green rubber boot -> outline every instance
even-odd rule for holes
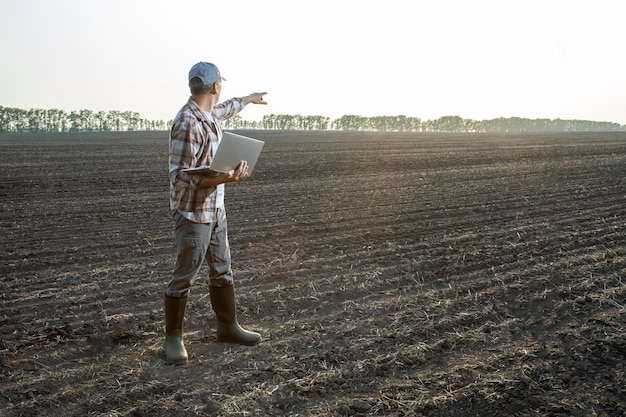
[[[165,352],[168,363],[178,365],[187,363],[188,359],[188,355],[184,345],[183,336],[183,324],[187,301],[187,296],[181,297],[173,297],[166,295],[164,304],[165,312],[166,329]]]
[[[234,285],[224,287],[210,287],[210,298],[213,309],[216,314],[218,323],[217,332],[217,340],[220,342],[233,343],[245,345],[253,345],[258,344],[261,340],[260,334],[243,329],[238,323],[236,315],[236,307]]]

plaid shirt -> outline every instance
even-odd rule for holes
[[[242,99],[234,98],[215,105],[209,117],[197,106],[191,97],[178,113],[171,128],[169,140],[169,170],[170,192],[170,209],[178,211],[186,218],[194,222],[203,223],[213,222],[217,210],[223,203],[223,183],[216,188],[198,188],[201,179],[201,175],[188,174],[181,171],[188,168],[210,165],[218,145],[222,137],[221,121],[230,118],[243,109],[244,105]]]

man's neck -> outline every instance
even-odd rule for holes
[[[192,95],[191,98],[198,106],[202,111],[211,112],[215,104],[216,96],[212,94],[203,94],[201,95]]]

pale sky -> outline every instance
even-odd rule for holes
[[[248,106],[240,116],[257,121],[265,114],[321,115],[336,118],[349,113],[364,116],[401,115],[431,119],[452,115],[478,120],[505,117],[580,119],[626,123],[626,29],[623,0],[525,0],[521,1],[489,0],[374,1],[364,0],[176,0],[0,0],[0,107],[109,111],[138,111],[144,119],[171,120],[189,96],[187,72],[198,61],[214,62],[227,80],[223,85],[222,99],[266,90],[268,106]]]

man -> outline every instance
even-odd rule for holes
[[[210,165],[222,135],[221,122],[237,114],[249,103],[267,104],[263,99],[264,93],[254,93],[244,97],[231,99],[218,104],[223,80],[217,67],[211,63],[199,62],[190,69],[189,76],[190,98],[175,117],[170,133],[169,148],[170,207],[173,213],[177,259],[171,278],[166,288],[164,305],[166,326],[165,352],[168,363],[183,364],[189,360],[183,341],[183,324],[189,290],[194,283],[205,259],[210,269],[209,280],[210,300],[218,321],[217,334],[218,341],[250,345],[258,344],[262,340],[260,334],[242,329],[237,320],[234,288],[224,202],[224,183],[243,181],[248,175],[247,161],[241,161],[237,168],[227,173],[217,173],[200,175],[185,173],[183,169]]]

